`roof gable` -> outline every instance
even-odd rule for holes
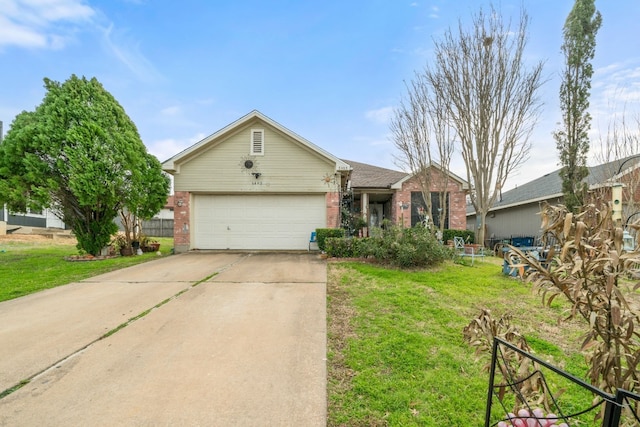
[[[410,176],[410,175],[406,173],[349,160],[342,160],[352,167],[351,178],[351,188],[389,188],[399,182]]]
[[[463,190],[467,190],[469,189],[469,185],[467,181],[449,170],[446,175],[449,179],[452,179],[460,184]],[[439,164],[435,162],[430,162],[429,168],[431,168],[438,169],[444,176],[444,171],[443,167]]]
[[[334,163],[337,171],[347,171],[351,169],[350,166],[328,152],[283,126],[256,110],[253,111],[226,126],[189,147],[167,160],[163,162],[162,166],[164,171],[171,173],[178,172],[181,164],[205,151],[209,150],[226,137],[253,121],[259,120],[274,128],[278,131],[284,134],[303,147],[325,159],[330,162]]]
[[[414,175],[404,172],[384,168],[349,160],[342,160],[353,168],[351,175],[351,188],[383,188],[400,189],[403,183],[412,178]],[[449,171],[448,177],[461,184],[463,189],[468,189],[468,183],[458,176]],[[430,166],[442,171],[441,166],[433,161]]]

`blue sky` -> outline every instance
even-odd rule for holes
[[[148,150],[162,161],[255,109],[338,157],[395,169],[395,150],[390,139],[388,119],[404,93],[404,82],[430,61],[434,39],[489,4],[478,0],[352,0],[199,1],[191,0],[0,0],[0,116],[6,132],[17,113],[35,108],[44,96],[43,77],[64,81],[72,74],[96,78],[113,94],[134,121]],[[594,141],[604,136],[612,114],[622,109],[639,111],[640,97],[640,0],[600,0],[595,2],[603,17],[603,26],[598,34],[591,105]],[[531,160],[507,181],[507,189],[559,168],[552,132],[560,118],[557,93],[560,86],[562,26],[574,0],[494,1],[504,16],[517,18],[523,4],[531,19],[527,58],[532,61],[544,60],[547,82],[539,94],[545,105],[532,137]],[[451,168],[463,177],[464,171],[460,159]]]

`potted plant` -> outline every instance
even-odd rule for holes
[[[156,240],[150,240],[148,244],[151,249],[152,252],[156,252],[159,251],[160,247],[160,243]]]
[[[159,250],[160,244],[157,240],[148,237],[144,235],[140,235],[140,247],[143,252],[156,252]]]
[[[130,256],[133,254],[133,250],[130,244],[127,240],[125,233],[119,232],[112,238],[111,244],[117,252],[118,250],[122,256]]]

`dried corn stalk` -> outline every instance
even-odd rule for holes
[[[632,279],[632,273],[640,267],[640,250],[624,251],[622,243],[623,230],[612,222],[610,205],[604,204],[589,204],[578,214],[570,214],[564,206],[555,206],[544,204],[541,214],[544,243],[547,255],[543,260],[529,258],[516,248],[511,248],[528,267],[526,277],[541,294],[544,303],[549,304],[559,295],[563,295],[570,303],[571,307],[566,319],[577,317],[585,319],[586,324],[582,347],[589,363],[588,377],[593,385],[610,392],[620,388],[636,392],[640,390],[640,374],[637,370],[640,362],[640,321],[637,308],[630,305],[619,285],[623,283],[631,283],[634,291],[640,287],[640,281]]]
[[[502,400],[512,387],[513,387],[524,400],[515,399],[515,411],[532,404],[545,407],[549,411],[549,397],[545,390],[545,386],[541,376],[534,373],[540,369],[532,360],[505,346],[501,354],[503,359],[496,364],[498,371],[502,378],[502,382],[496,385],[498,397]],[[469,323],[463,330],[464,341],[476,348],[476,356],[491,354],[494,338],[498,337],[512,344],[521,350],[528,353],[532,351],[524,337],[511,322],[512,315],[508,313],[504,314],[498,319],[494,319],[489,310],[483,309],[480,314]],[[484,368],[490,370],[490,361]]]

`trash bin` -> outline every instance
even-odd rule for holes
[[[533,247],[535,238],[533,237],[527,236],[523,236],[521,237],[512,237],[511,240],[511,245],[517,247]]]

